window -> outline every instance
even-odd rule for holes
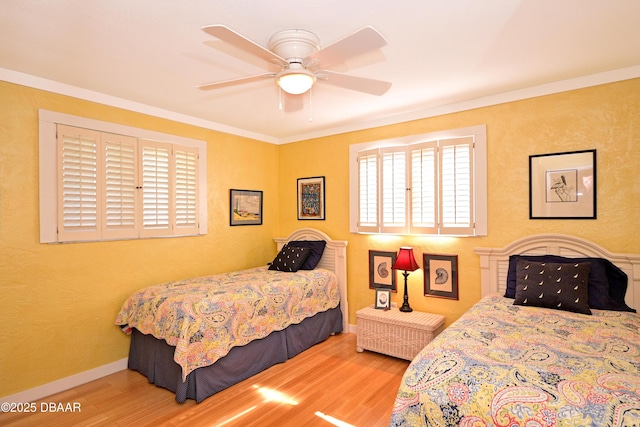
[[[206,143],[199,141],[41,110],[40,115],[40,203],[41,242],[51,243],[57,242],[92,241],[206,234]]]
[[[431,235],[486,235],[487,226],[486,199],[486,134],[485,125],[468,128],[354,145],[350,149],[350,228],[352,232],[363,233],[418,234]]]

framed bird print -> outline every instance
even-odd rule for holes
[[[529,170],[530,174],[529,187],[529,195],[530,219],[596,219],[596,149],[579,151],[537,155],[529,156]]]

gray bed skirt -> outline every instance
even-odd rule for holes
[[[150,335],[145,335],[133,328],[131,339],[128,368],[139,372],[146,376],[149,382],[176,393],[176,401],[181,402],[191,399],[199,402],[212,395],[260,372],[275,364],[282,363],[314,345],[324,340],[332,334],[342,332],[342,314],[339,307],[320,313],[280,331],[273,332],[265,338],[253,341],[244,346],[232,348],[228,354],[212,365],[196,369],[188,375],[185,382],[182,381],[181,368],[173,359],[175,347],[168,345],[165,340],[160,340]]]

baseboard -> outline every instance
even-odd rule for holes
[[[124,358],[115,362],[86,371],[30,389],[15,394],[0,398],[0,401],[14,403],[24,403],[36,401],[46,397],[92,381],[117,372],[127,369],[128,358]]]

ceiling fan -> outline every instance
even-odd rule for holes
[[[296,95],[305,93],[318,81],[344,88],[379,96],[383,95],[391,87],[391,83],[383,81],[344,74],[326,69],[356,56],[385,46],[387,42],[379,32],[371,27],[366,27],[324,48],[320,48],[319,39],[315,34],[305,30],[294,29],[280,31],[270,38],[267,49],[223,25],[212,25],[201,28],[204,32],[279,67],[280,71],[276,73],[270,72],[200,85],[199,88],[205,90],[216,89],[261,80],[265,78],[274,78],[277,85],[287,94]]]

